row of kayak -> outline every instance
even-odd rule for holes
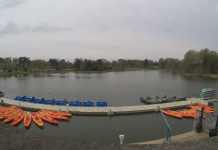
[[[13,121],[12,124],[14,126],[18,124],[23,120],[24,124],[25,127],[29,127],[32,121],[36,123],[38,126],[42,127],[43,125],[42,119],[43,120],[57,125],[58,121],[54,119],[64,120],[68,120],[68,117],[72,115],[67,113],[62,112],[50,111],[42,110],[38,112],[32,112],[32,113],[24,111],[14,106],[10,106],[12,107],[1,107],[0,110],[0,119],[4,119],[5,124],[7,122]]]
[[[173,117],[180,118],[186,117],[191,118],[195,118],[196,116],[196,110],[199,109],[197,110],[202,110],[202,107],[204,107],[204,112],[209,113],[214,113],[215,109],[214,110],[213,106],[201,105],[198,105],[194,106],[187,106],[187,107],[192,109],[187,110],[181,110],[177,111],[179,112],[170,110],[164,111],[166,110],[160,110],[165,114]]]

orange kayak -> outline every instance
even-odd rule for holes
[[[56,119],[64,120],[68,120],[68,118],[61,115],[55,114],[56,113],[51,113],[39,112],[40,114],[44,114]]]
[[[58,115],[67,116],[71,116],[73,115],[68,113],[62,112],[53,111],[41,110],[41,112],[51,113],[53,116],[53,114]]]
[[[7,122],[9,122],[15,119],[18,114],[19,114],[20,110],[16,111],[15,111],[11,113],[9,113],[6,115],[4,116],[10,115],[4,120],[5,124]],[[22,111],[21,110],[21,112],[22,112]]]
[[[181,116],[186,117],[191,117],[188,113],[181,110],[179,110]]]
[[[16,125],[22,121],[25,116],[26,112],[22,112],[24,113],[20,112],[17,116],[12,123],[12,125]]]
[[[24,125],[25,127],[29,127],[31,123],[32,119],[31,121],[31,116],[30,112],[28,112],[25,114],[24,121]]]
[[[36,114],[32,112],[31,115],[31,116],[33,120],[38,126],[42,127],[43,126],[43,122],[42,122],[41,118],[39,118]]]
[[[51,123],[57,124],[59,122],[57,121],[56,120],[52,118],[47,115],[38,113],[34,113],[43,120]]]
[[[168,111],[168,115],[179,118],[182,118],[184,116],[181,116],[179,112],[172,111],[170,110],[166,110]]]

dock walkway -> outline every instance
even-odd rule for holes
[[[209,102],[218,101],[214,99],[212,100],[201,100],[198,98],[189,98],[185,101],[176,102],[159,104],[147,105],[124,106],[110,107],[79,107],[63,106],[51,105],[37,104],[13,100],[12,99],[0,98],[1,100],[1,105],[10,105],[17,106],[21,108],[32,110],[51,110],[69,112],[75,114],[95,115],[110,115],[129,114],[139,113],[152,112],[159,111],[159,107],[162,109],[173,109],[185,107],[189,105],[196,105],[200,104],[207,105]]]
[[[198,133],[195,131],[192,131],[178,135],[174,136],[171,137],[171,139],[173,143],[178,142],[184,142],[189,141],[198,140],[206,138],[209,138],[209,135],[204,132]],[[162,144],[164,139],[160,139],[156,140],[144,142],[136,143],[131,143],[128,145],[137,145],[152,144]]]

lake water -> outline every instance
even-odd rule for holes
[[[90,100],[95,102],[101,100],[107,101],[109,106],[139,105],[144,104],[139,101],[140,96],[144,97],[148,96],[155,97],[156,95],[161,96],[167,95],[168,97],[177,95],[179,97],[199,97],[202,88],[210,87],[213,88],[218,89],[218,80],[214,79],[195,77],[186,77],[169,73],[165,73],[157,71],[128,71],[126,72],[91,73],[76,73],[54,74],[38,74],[22,75],[7,77],[0,77],[0,90],[5,93],[5,97],[13,99],[17,96],[25,95],[28,96],[43,97],[47,99],[53,98],[57,100],[65,99],[70,100],[78,99],[82,101]],[[136,142],[140,142],[162,138],[166,135],[167,128],[163,119],[160,113],[146,113],[148,114],[143,114],[119,116],[107,117],[109,116],[73,116],[68,122],[60,121],[59,125],[55,126],[44,122],[44,129],[40,129],[33,123],[31,124],[30,131],[48,135],[70,138],[75,140],[108,143],[119,143],[119,134],[125,134],[125,143]],[[175,135],[190,131],[192,129],[193,121],[192,119],[185,119],[180,120],[166,116],[172,129],[171,135]],[[23,122],[18,127],[23,128]],[[214,106],[218,108],[217,102]]]

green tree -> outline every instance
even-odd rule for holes
[[[19,57],[16,65],[22,68],[24,72],[28,70],[27,69],[31,62],[29,58],[30,57]]]
[[[147,57],[144,61],[144,67],[147,68],[148,64],[148,62]]]
[[[49,62],[52,68],[55,69],[60,69],[58,68],[59,66],[58,60],[54,58],[52,59],[50,58]]]

